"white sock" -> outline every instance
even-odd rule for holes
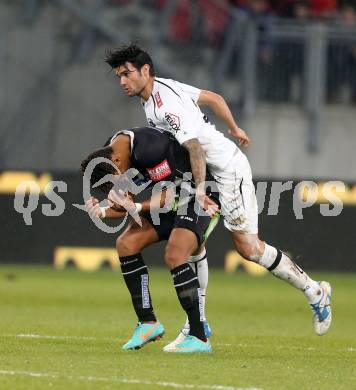
[[[189,256],[188,263],[195,273],[197,274],[200,287],[201,311],[201,315],[204,321],[206,320],[205,312],[206,292],[208,284],[208,265],[207,256],[205,248],[199,255],[193,256]],[[184,327],[186,329],[190,328],[188,319],[187,317]]]
[[[321,290],[319,284],[313,280],[298,266],[287,256],[283,253],[275,248],[265,243],[265,250],[260,260],[258,263],[266,268],[277,277],[287,282],[304,293],[308,301],[312,304],[317,302],[320,298]]]
[[[275,261],[278,253],[276,248],[271,246],[266,243],[265,244],[265,249],[263,254],[261,258],[258,260],[256,262],[267,269],[272,266],[272,265]]]

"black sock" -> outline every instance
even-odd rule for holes
[[[188,264],[183,264],[171,270],[171,275],[172,273],[175,288],[181,305],[185,311],[188,317],[190,325],[190,334],[206,342],[203,323],[201,319],[199,307],[199,283],[197,277],[194,272]]]
[[[131,295],[133,305],[139,321],[141,322],[156,321],[156,318],[153,310],[149,288],[149,277],[147,267],[144,262],[141,253],[137,253],[137,254],[120,258],[122,274]]]

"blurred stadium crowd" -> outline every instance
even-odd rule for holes
[[[169,43],[179,45],[194,44],[196,48],[204,46],[213,47],[218,50],[224,47],[231,31],[231,26],[236,15],[242,20],[247,18],[253,21],[258,31],[258,41],[257,66],[259,75],[258,82],[258,99],[264,101],[279,102],[292,100],[297,101],[303,98],[302,93],[298,91],[294,100],[291,96],[291,85],[295,79],[303,78],[305,63],[304,43],[297,39],[276,39],[273,29],[277,26],[295,26],[301,30],[312,23],[321,23],[345,34],[356,36],[356,0],[198,0],[194,1],[188,0],[149,0],[144,5],[160,12],[170,9],[166,38]],[[326,73],[326,101],[330,103],[356,103],[356,40],[340,40],[334,41],[328,37],[326,53],[327,68]],[[230,74],[238,72],[236,65],[237,52],[235,52],[228,67]],[[133,0],[110,0],[109,5],[114,6],[122,6],[130,4]],[[271,68],[278,69],[278,87],[276,91],[276,76]],[[272,85],[268,80],[273,79]]]
[[[272,23],[276,17],[292,19],[300,21],[319,20],[333,23],[343,26],[356,26],[356,0],[218,0],[198,0],[194,2],[190,0],[181,0],[176,2],[176,8],[172,18],[173,23],[172,30],[173,37],[177,40],[188,40],[193,32],[193,27],[194,13],[199,9],[208,21],[210,26],[210,34],[212,41],[218,43],[219,39],[224,33],[229,22],[232,10],[237,9],[258,20],[263,24]],[[147,2],[153,7],[159,9],[163,9],[167,4],[169,0],[152,0]],[[128,5],[132,0],[109,0],[110,5]]]
[[[355,1],[319,1],[233,0],[28,0],[0,0],[0,61],[3,70],[0,74],[1,128],[7,131],[0,157],[0,168],[7,169],[62,170],[77,171],[79,154],[86,154],[93,144],[102,142],[100,129],[107,129],[108,134],[119,125],[123,128],[144,123],[141,110],[121,97],[115,81],[102,60],[106,49],[131,42],[137,42],[149,51],[154,59],[158,75],[221,93],[237,115],[239,120],[257,142],[249,155],[257,177],[326,177],[356,180],[353,168],[356,164],[353,146],[356,142],[356,30]],[[75,135],[80,143],[67,143]],[[43,154],[43,144],[49,152]]]

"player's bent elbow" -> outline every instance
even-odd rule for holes
[[[202,147],[198,139],[197,138],[193,138],[183,143],[182,146],[186,148],[188,151],[191,159],[192,157],[194,158],[202,156],[204,157],[205,155]]]
[[[217,93],[210,91],[205,90],[203,91],[202,91],[199,97],[198,102],[199,105],[203,105],[210,106],[210,107],[218,105],[222,103],[225,103],[225,99],[220,95]]]

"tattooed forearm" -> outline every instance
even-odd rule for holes
[[[203,150],[199,141],[195,138],[187,141],[182,144],[189,152],[192,172],[196,187],[201,186],[205,182],[206,174],[206,164],[205,155]]]

